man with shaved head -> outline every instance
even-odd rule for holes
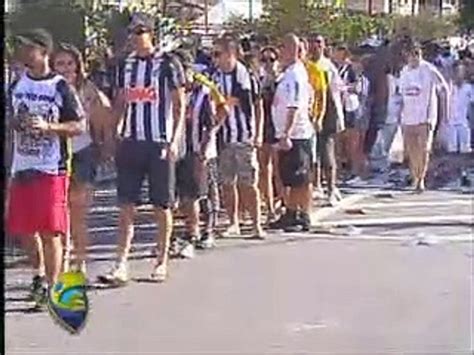
[[[311,139],[314,131],[310,116],[311,91],[308,74],[304,65],[300,58],[300,40],[295,34],[289,34],[284,37],[281,54],[283,64],[285,69],[277,87],[272,108],[273,113],[272,117],[275,128],[275,135],[278,140],[277,146],[279,158],[279,172],[281,180],[284,186],[289,189],[286,213],[277,221],[269,226],[275,229],[282,229],[286,231],[309,230],[310,224],[311,191],[312,151]]]

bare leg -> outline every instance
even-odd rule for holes
[[[223,188],[224,201],[227,212],[230,222],[230,226],[239,226],[239,204],[238,193],[237,188],[235,184],[232,185],[224,185]]]
[[[258,189],[256,185],[251,186],[242,186],[242,190],[245,191],[245,197],[248,201],[248,205],[251,216],[253,222],[253,226],[255,231],[261,232],[261,207],[260,194]]]
[[[186,217],[186,229],[188,234],[195,237],[199,235],[199,219],[200,207],[199,200],[191,200],[187,199],[189,200],[184,201],[184,210]]]
[[[22,238],[22,242],[23,248],[27,251],[30,261],[32,267],[35,273],[40,276],[45,276],[45,265],[43,245],[41,238],[37,233],[33,236],[26,236]]]
[[[171,237],[173,230],[173,218],[171,209],[155,208],[155,218],[159,228],[158,227],[157,242],[159,247],[158,256],[158,262],[162,265],[167,266],[168,260],[168,253],[170,242]]]
[[[57,282],[58,277],[61,271],[62,264],[63,250],[62,240],[60,235],[53,236],[42,236],[42,240],[43,244],[46,274],[47,281],[50,286]]]
[[[273,173],[272,154],[270,145],[266,145],[262,147],[259,153],[260,174],[259,183],[259,187],[267,206],[269,214],[274,215],[274,201],[273,180],[272,182]]]
[[[71,234],[74,245],[76,260],[76,265],[80,267],[87,257],[88,236],[87,219],[87,215],[92,195],[91,189],[88,185],[82,184],[74,184],[71,185],[69,201],[70,201],[71,227]]]
[[[131,245],[134,235],[134,223],[135,207],[130,204],[125,204],[120,207],[119,224],[119,241],[117,253],[119,263],[120,262],[126,262],[129,256]]]

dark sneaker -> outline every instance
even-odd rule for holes
[[[288,226],[283,230],[288,233],[303,232],[307,232],[309,231],[311,226],[311,222],[309,214],[302,212],[299,211],[296,218],[294,223]]]
[[[288,210],[285,214],[281,216],[278,220],[274,222],[269,224],[269,229],[276,230],[281,230],[289,227],[295,224],[296,220],[296,213],[297,212]]]
[[[33,301],[34,299],[35,307],[34,305],[35,310],[45,310],[47,306],[48,300],[48,286],[45,281],[36,291],[34,297]]]
[[[302,227],[302,231],[307,232],[310,230],[311,224],[311,220],[309,214],[304,212],[300,212],[298,220],[299,225]]]
[[[181,239],[176,237],[171,240],[169,250],[169,257],[172,258],[178,258],[179,256],[180,251],[182,242]]]
[[[200,239],[196,244],[196,247],[199,249],[205,250],[214,248],[216,245],[215,237],[213,233],[211,232],[205,232]]]
[[[44,276],[41,276],[37,275],[33,277],[32,282],[30,288],[30,296],[31,300],[35,301],[37,296],[41,294],[42,288],[44,284],[45,286],[46,281]]]
[[[461,182],[461,187],[471,187],[472,184],[471,181],[468,176],[466,172],[464,172],[462,173]]]

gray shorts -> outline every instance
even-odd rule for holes
[[[219,160],[219,172],[222,183],[228,185],[236,183],[248,186],[254,186],[257,182],[259,166],[258,165],[257,152],[256,148],[248,144],[242,144],[236,143],[234,144],[229,144],[224,147],[220,153]]]

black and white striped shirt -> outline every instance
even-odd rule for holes
[[[170,141],[172,137],[173,117],[172,91],[183,85],[182,70],[176,62],[156,52],[152,55],[142,58],[133,53],[125,59],[118,69],[118,87],[124,90],[126,105],[125,119],[122,129],[121,136],[126,139],[164,143]]]
[[[194,88],[189,97],[187,108],[186,127],[186,151],[189,153],[201,153],[202,146],[214,123],[213,117],[214,113],[214,108],[210,93],[210,89],[201,85]]]
[[[239,101],[239,105],[231,106],[229,116],[226,120],[221,130],[220,134],[222,143],[251,143],[255,135],[255,128],[256,124],[255,113],[252,94],[252,82],[249,70],[239,61],[234,70],[228,73],[218,70],[214,75],[214,80],[217,84],[220,91],[228,98],[237,98]]]

